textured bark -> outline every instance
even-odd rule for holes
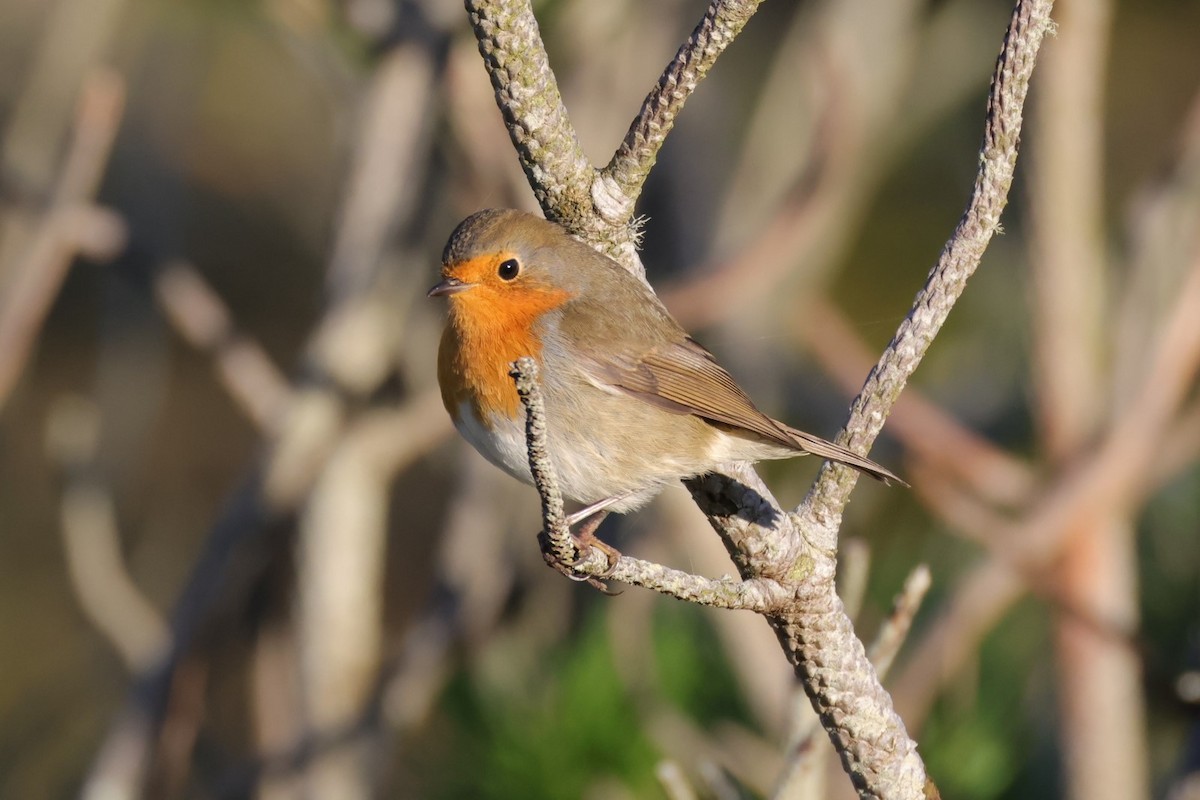
[[[861,797],[912,798],[937,796],[917,752],[855,633],[835,591],[834,578],[840,516],[857,477],[852,470],[825,464],[811,492],[795,513],[785,513],[749,466],[742,465],[686,482],[699,506],[705,511],[747,583],[782,588],[765,602],[748,606],[765,612]],[[753,10],[756,4],[712,2],[705,18],[652,91],[608,169],[590,172],[561,103],[528,3],[468,0],[467,6],[511,136],[545,214],[638,272],[633,229],[626,223],[646,173],[686,97]],[[1018,0],[991,84],[979,170],[970,203],[904,322],[855,401],[841,442],[866,453],[904,386],[945,321],[999,225],[1013,177],[1028,82],[1041,41],[1050,25],[1051,0]],[[751,592],[738,599],[731,583],[718,581],[705,587],[706,597],[750,601]],[[585,559],[577,568],[594,575],[603,565]],[[549,523],[555,515],[553,500],[546,507]],[[651,588],[671,591],[664,580]],[[618,569],[632,561],[621,557]]]
[[[622,198],[613,206],[604,192],[599,193],[599,207],[592,194],[598,173],[585,157],[561,97],[529,2],[497,2],[489,0],[468,0],[465,5],[488,73],[496,93],[496,101],[533,192],[548,219],[554,220],[627,266],[643,273],[636,252],[636,236]],[[623,224],[615,225],[607,220],[623,217]]]
[[[657,158],[657,154],[687,100],[719,56],[736,37],[760,5],[761,0],[716,0],[710,6],[699,24],[688,39],[680,48],[648,96],[620,146],[603,173],[603,178],[614,181],[622,196],[627,199],[627,216],[610,221],[625,224],[633,214],[633,204]]]

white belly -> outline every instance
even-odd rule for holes
[[[525,433],[524,414],[520,414],[517,419],[493,418],[490,430],[476,417],[473,404],[464,401],[459,407],[455,425],[461,435],[482,455],[490,462],[524,483],[533,484],[529,467]]]
[[[621,467],[611,444],[604,441],[603,431],[591,429],[589,435],[577,436],[565,447],[553,448],[551,462],[564,498],[586,505],[612,498],[618,498],[608,509],[621,513],[635,509],[643,505],[667,484],[682,476],[698,474],[705,470],[701,465],[677,463],[675,458],[663,457],[656,462],[658,470],[633,482]],[[465,402],[460,405],[456,426],[461,435],[487,460],[513,477],[527,484],[533,483],[529,465],[523,412],[515,420],[496,416],[488,427],[476,416],[472,404]],[[566,433],[550,423],[548,437],[563,439]]]

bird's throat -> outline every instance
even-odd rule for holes
[[[449,323],[443,335],[439,351],[438,373],[444,404],[453,417],[464,400],[475,406],[481,423],[487,426],[494,415],[517,416],[520,401],[509,373],[513,362],[526,355],[540,360],[542,350],[538,322],[541,316],[566,302],[571,295],[563,290],[524,291],[519,299],[509,296],[496,297],[488,293],[473,290],[451,299]]]

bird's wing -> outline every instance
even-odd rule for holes
[[[747,431],[785,447],[800,450],[798,443],[770,418],[757,409],[751,400],[707,350],[690,338],[681,341],[663,344],[637,358],[616,358],[599,365],[602,378],[610,385],[638,398],[674,413],[692,414],[713,422]]]
[[[753,435],[791,450],[810,453],[852,466],[884,482],[905,483],[880,465],[841,446],[790,427],[763,414],[709,351],[689,337],[655,298],[638,281],[623,279],[609,287],[614,302],[604,305],[585,297],[570,303],[570,313],[562,315],[560,330],[572,344],[570,351],[575,354],[594,381],[676,414],[691,414],[717,425]]]

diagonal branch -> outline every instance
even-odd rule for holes
[[[5,407],[33,352],[40,331],[77,255],[86,254],[99,259],[113,258],[125,245],[125,224],[117,215],[92,203],[106,169],[124,112],[126,88],[120,75],[111,69],[97,68],[86,75],[77,104],[73,129],[63,167],[51,192],[50,202],[25,245],[18,249],[20,262],[1,266],[0,273],[13,275],[0,299],[0,411]]]
[[[1013,178],[1029,81],[1043,36],[1050,29],[1052,0],[1018,0],[992,80],[977,178],[968,207],[893,339],[856,398],[840,441],[863,453],[878,434],[909,377],[913,374],[980,262],[987,245],[997,230]],[[827,463],[798,512],[832,534],[821,538],[820,547],[836,547],[836,527],[826,523],[839,518],[857,478],[854,472]]]
[[[541,37],[530,3],[468,0],[466,6],[486,68],[496,92],[496,100],[523,168],[542,208],[559,216],[574,206],[587,206],[593,169],[583,152],[562,100]]]
[[[743,575],[787,575],[797,583],[797,603],[792,613],[771,620],[861,797],[920,797],[925,775],[916,751],[842,609],[834,589],[834,566],[841,513],[856,479],[850,472],[826,463],[809,495],[796,513],[758,531],[747,542],[744,530],[723,528],[720,520],[743,515],[737,508],[719,518],[695,480],[688,485],[727,543],[734,542],[742,556],[734,556]],[[1022,0],[1016,5],[992,82],[979,171],[970,204],[901,327],[854,404],[843,440],[863,453],[880,430],[887,415],[979,263],[987,243],[997,229],[1014,171],[1023,105],[1037,49],[1049,25],[1050,0]],[[758,480],[748,466],[733,475],[737,481]],[[789,552],[800,554],[789,561],[770,556]]]
[[[663,144],[684,104],[724,50],[737,36],[763,0],[712,0],[702,20],[665,69],[657,84],[644,100],[642,107],[612,159],[602,172],[602,177],[613,182],[627,202],[626,214],[613,222],[624,224],[632,217],[634,204]]]
[[[615,225],[607,219],[617,219],[623,214],[624,202],[603,209],[604,197],[598,206],[592,191],[598,173],[585,156],[564,105],[529,0],[466,0],[466,8],[488,73],[495,90],[496,101],[530,185],[547,218],[554,220],[635,271],[643,272],[636,252],[635,231],[627,224]]]

